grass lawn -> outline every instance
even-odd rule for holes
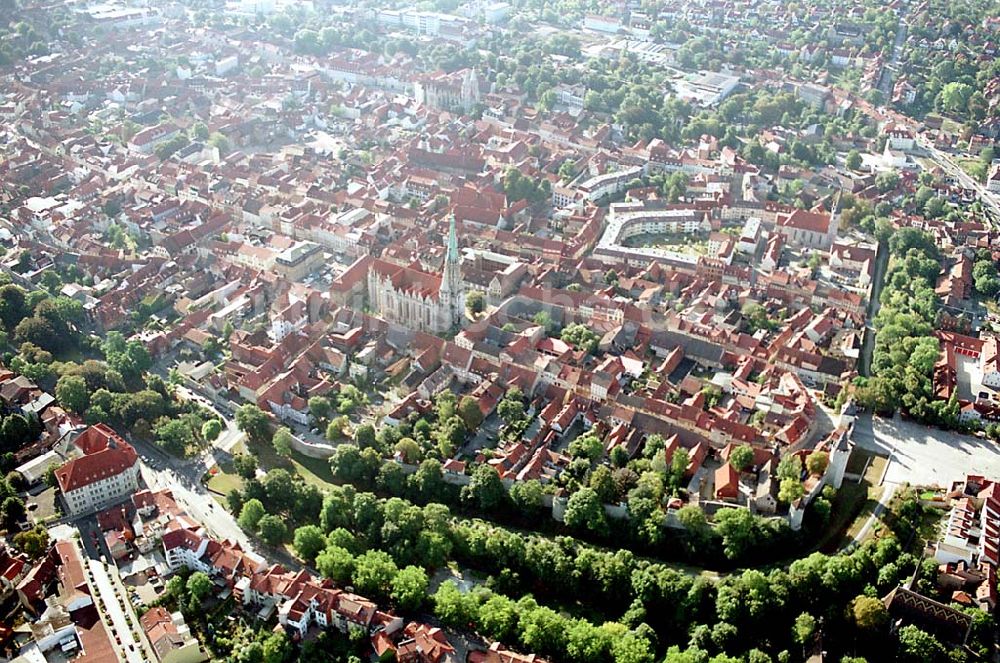
[[[866,467],[873,454],[863,449],[856,447],[850,457],[845,471],[849,474],[859,474],[866,470]]]
[[[318,486],[324,488],[340,482],[336,481],[333,475],[327,460],[308,457],[293,451],[291,459],[291,463],[296,473],[300,476],[307,482]]]
[[[881,480],[886,468],[887,462],[888,462],[886,457],[878,455],[874,455],[871,463],[865,475],[865,478],[870,484],[875,485]]]
[[[931,544],[939,538],[944,518],[948,512],[944,509],[930,508],[925,510],[917,529],[917,532],[911,543],[911,552],[917,554],[923,550],[925,544]]]
[[[954,160],[965,173],[978,180],[983,173],[979,172],[982,167],[981,162],[977,158],[959,157]]]
[[[835,497],[830,522],[825,535],[818,544],[819,549],[825,552],[835,552],[847,541],[857,535],[872,514],[884,490],[878,483],[881,479],[886,465],[886,458],[861,449],[856,449],[849,460],[847,472],[857,474],[868,465],[862,480],[858,482],[845,480]]]
[[[278,455],[271,445],[253,443],[248,441],[247,446],[250,451],[258,457],[261,469],[265,471],[275,468],[283,468],[295,473],[306,482],[317,486],[321,488],[325,488],[333,484],[340,484],[335,479],[331,471],[327,460],[308,457],[293,450],[290,458],[286,459]]]
[[[244,479],[237,474],[231,461],[225,461],[217,465],[218,472],[209,478],[206,485],[212,497],[224,507],[228,509],[228,505],[225,496],[234,489],[244,490]],[[246,449],[242,441],[233,447],[233,454],[245,453]]]
[[[950,133],[957,133],[961,131],[961,125],[954,120],[947,117],[942,117],[942,121],[941,130]]]
[[[844,540],[852,538],[860,532],[864,525],[870,517],[883,493],[884,488],[880,486],[870,488],[867,492],[864,504],[858,516],[847,530],[845,534]],[[874,533],[874,528],[870,531]]]
[[[50,520],[56,519],[61,515],[56,505],[57,499],[57,494],[55,488],[48,488],[36,496],[29,498],[26,505],[36,504],[37,506],[28,512],[28,519],[34,523],[44,523]]]
[[[860,528],[871,512],[882,490],[876,487],[877,492],[873,499],[869,498],[870,488],[865,481],[858,483],[845,481],[837,492],[833,502],[830,520],[826,532],[817,543],[818,548],[825,552],[835,552],[840,546],[843,539],[854,534],[851,529],[855,527]]]
[[[228,471],[221,471],[210,478],[207,484],[209,490],[224,496],[228,494],[231,490],[238,489],[243,490],[243,481],[242,477]]]
[[[703,233],[655,233],[634,236],[624,241],[624,245],[632,247],[665,249],[693,255],[702,255],[707,252],[708,244],[708,236]]]
[[[273,447],[270,443],[260,443],[252,441],[248,438],[246,441],[246,450],[253,454],[258,458],[261,469],[266,470],[276,467],[286,467],[286,463],[284,459],[276,453]]]

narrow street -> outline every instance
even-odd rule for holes
[[[884,284],[889,257],[888,247],[880,245],[878,249],[871,293],[866,311],[865,330],[862,348],[858,363],[858,372],[865,377],[869,377],[870,373],[876,333],[873,322],[880,308],[880,299]]]
[[[879,91],[883,93],[887,97],[891,97],[895,81],[895,77],[902,54],[908,30],[908,26],[905,20],[905,15],[906,7],[904,6],[901,10],[899,18],[899,23],[895,37],[891,61],[884,66],[879,85]]]
[[[134,614],[130,605],[121,598],[124,594],[120,594],[116,589],[113,583],[108,569],[105,564],[97,560],[90,559],[89,566],[93,582],[96,587],[100,601],[101,612],[107,619],[110,632],[119,638],[128,663],[142,663],[149,659],[144,646],[133,637],[133,633],[140,629],[137,618]]]

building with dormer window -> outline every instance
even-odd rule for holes
[[[84,431],[73,443],[83,455],[62,465],[55,474],[70,514],[75,515],[86,513],[121,501],[132,495],[138,488],[138,473],[137,454],[132,446],[105,424],[97,424]]]

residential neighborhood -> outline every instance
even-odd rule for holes
[[[0,2],[0,619],[0,658],[20,662],[372,661],[406,663],[969,661],[995,658],[1000,492],[1000,14],[988,0],[682,2],[341,2],[302,0]]]

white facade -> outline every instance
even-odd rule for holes
[[[87,484],[63,494],[72,515],[90,512],[96,510],[100,507],[110,505],[129,497],[138,490],[138,464],[134,463],[131,467],[118,474]]]
[[[660,248],[625,247],[622,242],[632,237],[647,234],[689,234],[710,231],[711,227],[703,213],[692,209],[659,209],[648,207],[642,202],[612,203],[605,230],[597,244],[595,253],[610,255],[627,256],[632,263],[633,257],[637,264],[647,264],[649,260],[660,259],[689,264],[697,263],[697,258],[692,255]]]
[[[173,571],[183,567],[188,569],[210,573],[214,570],[202,561],[202,557],[205,553],[209,540],[201,537],[198,547],[193,549],[180,545],[168,549],[165,556],[168,567]]]
[[[1000,388],[1000,344],[995,336],[984,340],[983,348],[980,357],[982,369],[982,385],[993,388]]]
[[[987,190],[994,193],[1000,193],[1000,163],[994,163],[991,169],[987,182]]]
[[[618,18],[601,16],[590,14],[585,17],[583,27],[586,29],[609,34],[616,34],[622,27],[620,20]]]
[[[751,217],[746,220],[736,249],[742,253],[753,254],[756,250],[759,244],[761,237],[762,226],[761,219],[756,217]]]
[[[217,76],[223,76],[236,69],[239,65],[239,59],[237,55],[232,55],[220,59],[215,62],[215,72]]]
[[[607,196],[611,196],[624,191],[632,180],[643,177],[643,169],[639,167],[633,167],[618,171],[610,172],[592,177],[578,185],[577,189],[585,200],[593,202]]]
[[[292,311],[292,307],[279,313],[272,318],[271,325],[271,335],[275,342],[279,342],[290,334],[300,331],[305,328],[308,323],[308,309],[302,305],[300,314],[297,318]]]
[[[905,151],[914,149],[916,145],[915,137],[908,131],[890,131],[887,136],[887,145],[894,150],[901,150]]]

